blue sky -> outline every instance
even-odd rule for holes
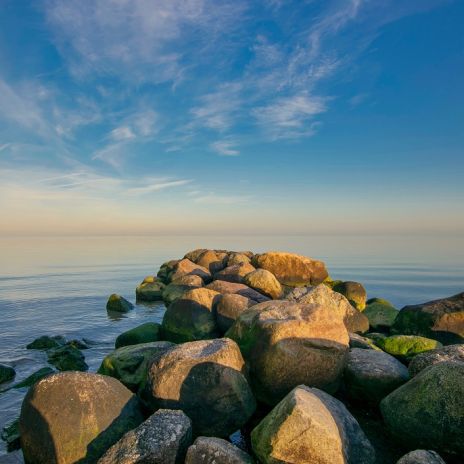
[[[42,1],[0,0],[0,205],[2,216],[0,234],[304,233],[443,234],[464,232],[464,129],[464,41],[463,36],[464,2],[448,0],[310,0],[306,1],[142,0]]]

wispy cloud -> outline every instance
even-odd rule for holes
[[[148,181],[148,185],[141,187],[137,187],[128,189],[126,193],[133,195],[143,195],[167,189],[184,186],[193,182],[193,179],[173,180],[160,179]]]
[[[229,140],[221,140],[214,142],[211,144],[211,148],[217,153],[220,155],[225,156],[238,156],[240,153],[238,149],[234,148],[236,145],[235,143]]]
[[[195,197],[193,201],[200,204],[219,205],[229,205],[245,203],[251,200],[252,196],[240,195],[224,195],[212,193],[208,193],[208,194]]]

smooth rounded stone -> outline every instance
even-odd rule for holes
[[[4,364],[0,364],[0,384],[7,382],[11,380],[15,377],[16,373],[14,368],[10,366]]]
[[[251,272],[255,271],[255,267],[248,263],[241,263],[239,264],[231,265],[218,272],[214,275],[214,279],[224,281],[235,283],[244,283],[244,277]]]
[[[430,366],[441,362],[450,361],[459,361],[464,362],[464,344],[457,344],[455,345],[450,345],[437,349],[432,350],[419,354],[412,359],[408,366],[409,372],[411,376],[415,376],[421,371]]]
[[[230,266],[240,264],[251,264],[251,259],[249,255],[242,253],[233,252],[228,255],[227,266]]]
[[[351,281],[347,281],[335,284],[332,288],[335,291],[344,295],[353,306],[357,309],[361,311],[365,309],[367,297],[367,293],[363,285],[357,282]]]
[[[245,364],[239,349],[235,342],[228,338],[185,343],[177,346],[153,360],[149,371],[147,388],[143,395],[149,408],[155,409],[168,407],[182,410],[192,419],[194,435],[200,435],[226,437],[244,425],[255,411],[256,403],[244,374]]]
[[[343,313],[335,311],[330,308],[314,304],[304,304],[280,300],[275,300],[255,305],[242,313],[225,335],[237,342],[248,366],[252,387],[256,397],[262,402],[273,405],[279,401],[296,386],[302,384],[313,386],[332,392],[337,391],[348,348],[349,337],[343,322]]]
[[[71,345],[66,345],[48,350],[47,354],[48,358],[48,362],[56,367],[59,371],[84,371],[88,370],[88,366],[85,361],[85,357],[80,350]]]
[[[294,301],[306,304],[318,304],[326,307],[338,313],[340,311],[344,314],[343,319],[348,332],[355,333],[363,333],[369,331],[369,322],[365,315],[352,306],[346,298],[341,294],[332,290],[331,288],[323,284],[315,286],[295,288],[287,294],[286,299],[290,301]]]
[[[185,464],[254,464],[254,461],[249,454],[248,454],[224,439],[213,437],[198,437],[193,444],[188,449],[185,461]]]
[[[183,285],[194,287],[202,287],[204,283],[202,278],[196,275],[184,275],[180,277],[179,277],[172,281],[170,285],[172,284]]]
[[[236,294],[226,294],[221,297],[216,308],[216,321],[219,329],[223,334],[228,330],[243,311],[257,304],[257,302],[246,297]]]
[[[392,332],[402,334],[420,335],[428,338],[432,338],[437,340],[444,344],[455,344],[464,342],[464,292],[451,297],[432,301],[421,304],[407,306],[401,309],[392,327]]]
[[[381,413],[388,428],[394,437],[410,449],[428,447],[432,448],[438,452],[450,453],[464,456],[464,363],[447,361],[433,365],[422,371],[405,384],[388,395],[380,404]]]
[[[115,348],[120,348],[124,346],[133,345],[144,343],[155,342],[161,339],[161,324],[152,322],[148,322],[134,328],[120,334],[116,339],[115,344]]]
[[[264,269],[258,269],[251,272],[245,276],[243,283],[270,298],[275,299],[279,299],[282,295],[282,288],[279,282],[274,275],[270,272]]]
[[[409,376],[408,369],[396,359],[384,352],[367,349],[355,348],[351,348],[348,354],[344,371],[344,383],[349,397],[357,402],[373,404],[377,404],[386,396],[394,390],[409,380]]]
[[[398,460],[396,464],[446,464],[444,460],[439,456],[439,454],[434,451],[430,450],[416,450],[410,452]]]
[[[215,309],[219,301],[221,294],[207,288],[200,288],[187,291],[179,298],[169,305],[164,315],[162,323],[162,328],[164,336],[167,340],[179,343],[204,339],[215,338],[219,333],[215,317]]]
[[[12,388],[17,389],[27,387],[29,387],[33,385],[40,380],[50,375],[55,373],[56,371],[49,367],[44,367],[40,369],[39,369],[22,381],[15,384]]]
[[[20,419],[21,444],[25,459],[30,464],[48,464],[95,463],[102,454],[128,431],[139,425],[143,419],[137,399],[127,388],[114,378],[95,374],[76,372],[66,372],[48,376],[31,387],[23,400]]]
[[[196,259],[196,264],[208,269],[211,274],[215,274],[225,268],[227,255],[221,253],[217,253],[212,250],[207,250],[199,256],[197,260]]]
[[[170,277],[174,270],[175,265],[181,260],[171,260],[164,263],[160,266],[160,268],[157,273],[157,279],[161,280],[165,284],[169,283]]]
[[[389,330],[393,324],[399,312],[398,310],[385,300],[375,299],[374,301],[370,300],[372,302],[367,304],[365,310],[364,308],[363,314],[368,318],[370,327],[375,330]]]
[[[20,441],[19,422],[18,418],[4,427],[0,436],[1,439],[6,442],[7,446],[7,451],[10,452],[20,448]]]
[[[162,294],[162,299],[166,306],[168,306],[178,299],[182,297],[182,295],[188,291],[198,288],[201,288],[203,284],[199,285],[193,285],[189,284],[179,283],[184,277],[194,277],[201,280],[201,278],[197,276],[185,276],[175,280],[166,286]]]
[[[217,291],[222,294],[238,294],[258,302],[262,302],[270,300],[269,298],[244,284],[236,283],[229,282],[220,280],[216,280],[206,286],[206,288]]]
[[[278,280],[281,284],[292,287],[296,287],[310,285],[316,285],[323,282],[327,278],[328,274],[325,265],[322,261],[315,260],[311,258],[292,253],[278,252],[269,252],[261,254],[257,254],[253,256],[252,263],[255,267],[265,269],[271,272]]]
[[[170,464],[183,464],[185,455],[188,447],[192,441],[192,429],[190,420],[181,410],[160,409],[135,429],[128,432],[104,454],[97,464],[145,464],[149,463]]]
[[[349,333],[350,343],[349,341],[350,348],[372,349],[374,350],[381,351],[381,349],[375,345],[375,344],[371,339],[367,338],[355,333]]]
[[[115,378],[132,391],[137,392],[141,386],[143,386],[146,380],[148,369],[152,359],[157,355],[165,352],[173,346],[173,343],[165,341],[159,341],[157,342],[145,343],[134,345],[125,346],[117,349],[106,356],[102,362],[98,370],[99,374],[110,376]]]
[[[184,255],[184,259],[187,259],[195,263],[202,254],[208,251],[208,249],[204,248],[200,248],[188,252]]]
[[[420,353],[441,347],[441,343],[435,340],[413,335],[394,335],[388,337],[378,338],[375,342],[382,350],[390,354],[407,360]]]
[[[148,275],[150,276],[147,276],[143,279],[142,284],[145,283],[152,283],[158,280],[157,276],[152,275]]]
[[[263,464],[280,464],[284,463],[299,464],[317,463],[322,464],[375,464],[375,451],[357,422],[342,403],[321,390],[301,385],[292,390],[260,423],[251,433],[252,446],[255,453]]]
[[[45,350],[62,346],[66,344],[66,337],[59,335],[57,336],[42,336],[36,339],[25,347],[28,349]]]
[[[107,311],[126,313],[134,309],[134,305],[127,300],[123,297],[119,295],[114,293],[109,296],[106,306]],[[143,284],[146,285],[151,285],[149,284]]]
[[[207,282],[211,281],[211,275],[210,271],[206,268],[191,261],[187,259],[183,259],[174,264],[173,270],[168,277],[169,283],[183,276],[188,275],[196,275],[202,278],[203,282]]]
[[[162,295],[165,288],[165,284],[159,280],[153,282],[149,282],[141,283],[136,289],[136,301],[143,301],[147,302],[158,301],[162,300]]]

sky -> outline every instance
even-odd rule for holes
[[[459,0],[144,0],[0,0],[0,235],[239,234],[464,234],[464,2]]]

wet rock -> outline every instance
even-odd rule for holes
[[[423,337],[410,335],[396,335],[382,338],[378,338],[375,342],[382,350],[401,359],[409,360],[417,354],[441,347],[441,344],[435,340]]]
[[[434,451],[428,450],[430,451],[424,450],[416,450],[409,453],[404,456],[399,460],[398,460],[396,464],[446,464],[444,460],[439,456],[439,454]]]
[[[137,286],[136,291],[136,301],[142,301],[149,302],[158,301],[162,300],[162,295],[165,288],[165,284],[159,280],[151,282],[144,282]]]
[[[191,420],[181,411],[177,410],[160,409],[134,430],[128,432],[101,457],[97,464],[144,464],[148,463],[171,464],[182,464],[188,447],[192,440]]]
[[[120,334],[116,339],[115,344],[115,348],[119,348],[124,346],[133,345],[144,343],[155,342],[160,340],[161,325],[157,323],[152,322],[148,322]]]
[[[8,452],[10,452],[20,448],[20,440],[19,423],[19,419],[17,419],[12,422],[4,427],[1,434],[1,439],[6,442]]]
[[[134,306],[127,300],[123,297],[117,294],[111,294],[107,302],[106,308],[108,311],[119,312],[123,313],[128,312],[134,309]]]
[[[255,271],[255,268],[249,263],[238,263],[240,264],[231,265],[213,275],[215,280],[220,280],[235,283],[244,283],[245,276],[251,272]]]
[[[189,447],[186,458],[185,464],[253,464],[254,462],[251,456],[229,442],[223,439],[212,437],[198,437],[195,441],[193,445]]]
[[[17,389],[27,387],[29,387],[33,385],[40,380],[56,372],[52,368],[48,367],[43,367],[32,374],[22,381],[15,384],[12,388]]]
[[[237,294],[248,298],[258,302],[268,301],[269,298],[244,284],[235,283],[218,280],[213,281],[213,282],[206,286],[206,288],[216,291],[222,294]]]
[[[237,294],[224,294],[220,299],[216,309],[216,319],[219,330],[224,333],[228,330],[243,311],[256,304],[258,302]]]
[[[139,425],[143,420],[136,397],[115,378],[95,374],[76,372],[66,372],[48,376],[31,387],[24,399],[21,410],[20,423],[21,444],[25,459],[29,464],[48,464],[95,463],[102,454],[128,431]]]
[[[7,382],[11,380],[15,377],[16,373],[14,368],[10,366],[2,364],[0,364],[0,384]]]
[[[454,345],[450,345],[437,349],[432,350],[419,354],[413,358],[408,367],[411,376],[415,376],[421,371],[430,366],[441,362],[450,361],[459,361],[464,362],[464,344],[458,344]]]
[[[65,337],[59,335],[57,336],[42,336],[36,339],[25,347],[28,349],[46,350],[59,347],[65,345],[66,341]]]
[[[386,300],[375,298],[370,300],[369,300],[363,313],[368,319],[370,327],[374,330],[389,331],[395,320],[399,312],[394,306]]]
[[[251,272],[245,276],[244,280],[244,284],[245,284],[268,297],[274,299],[279,299],[282,295],[282,288],[279,282],[274,275],[270,272],[264,269],[258,269],[252,272]]]
[[[357,309],[361,311],[365,309],[366,304],[367,294],[365,289],[361,283],[350,281],[346,281],[333,285],[333,290],[344,295],[353,306]]]
[[[84,371],[88,370],[88,366],[85,362],[85,357],[80,350],[71,345],[67,345],[52,349],[47,352],[48,358],[48,362],[56,367],[59,371]]]

